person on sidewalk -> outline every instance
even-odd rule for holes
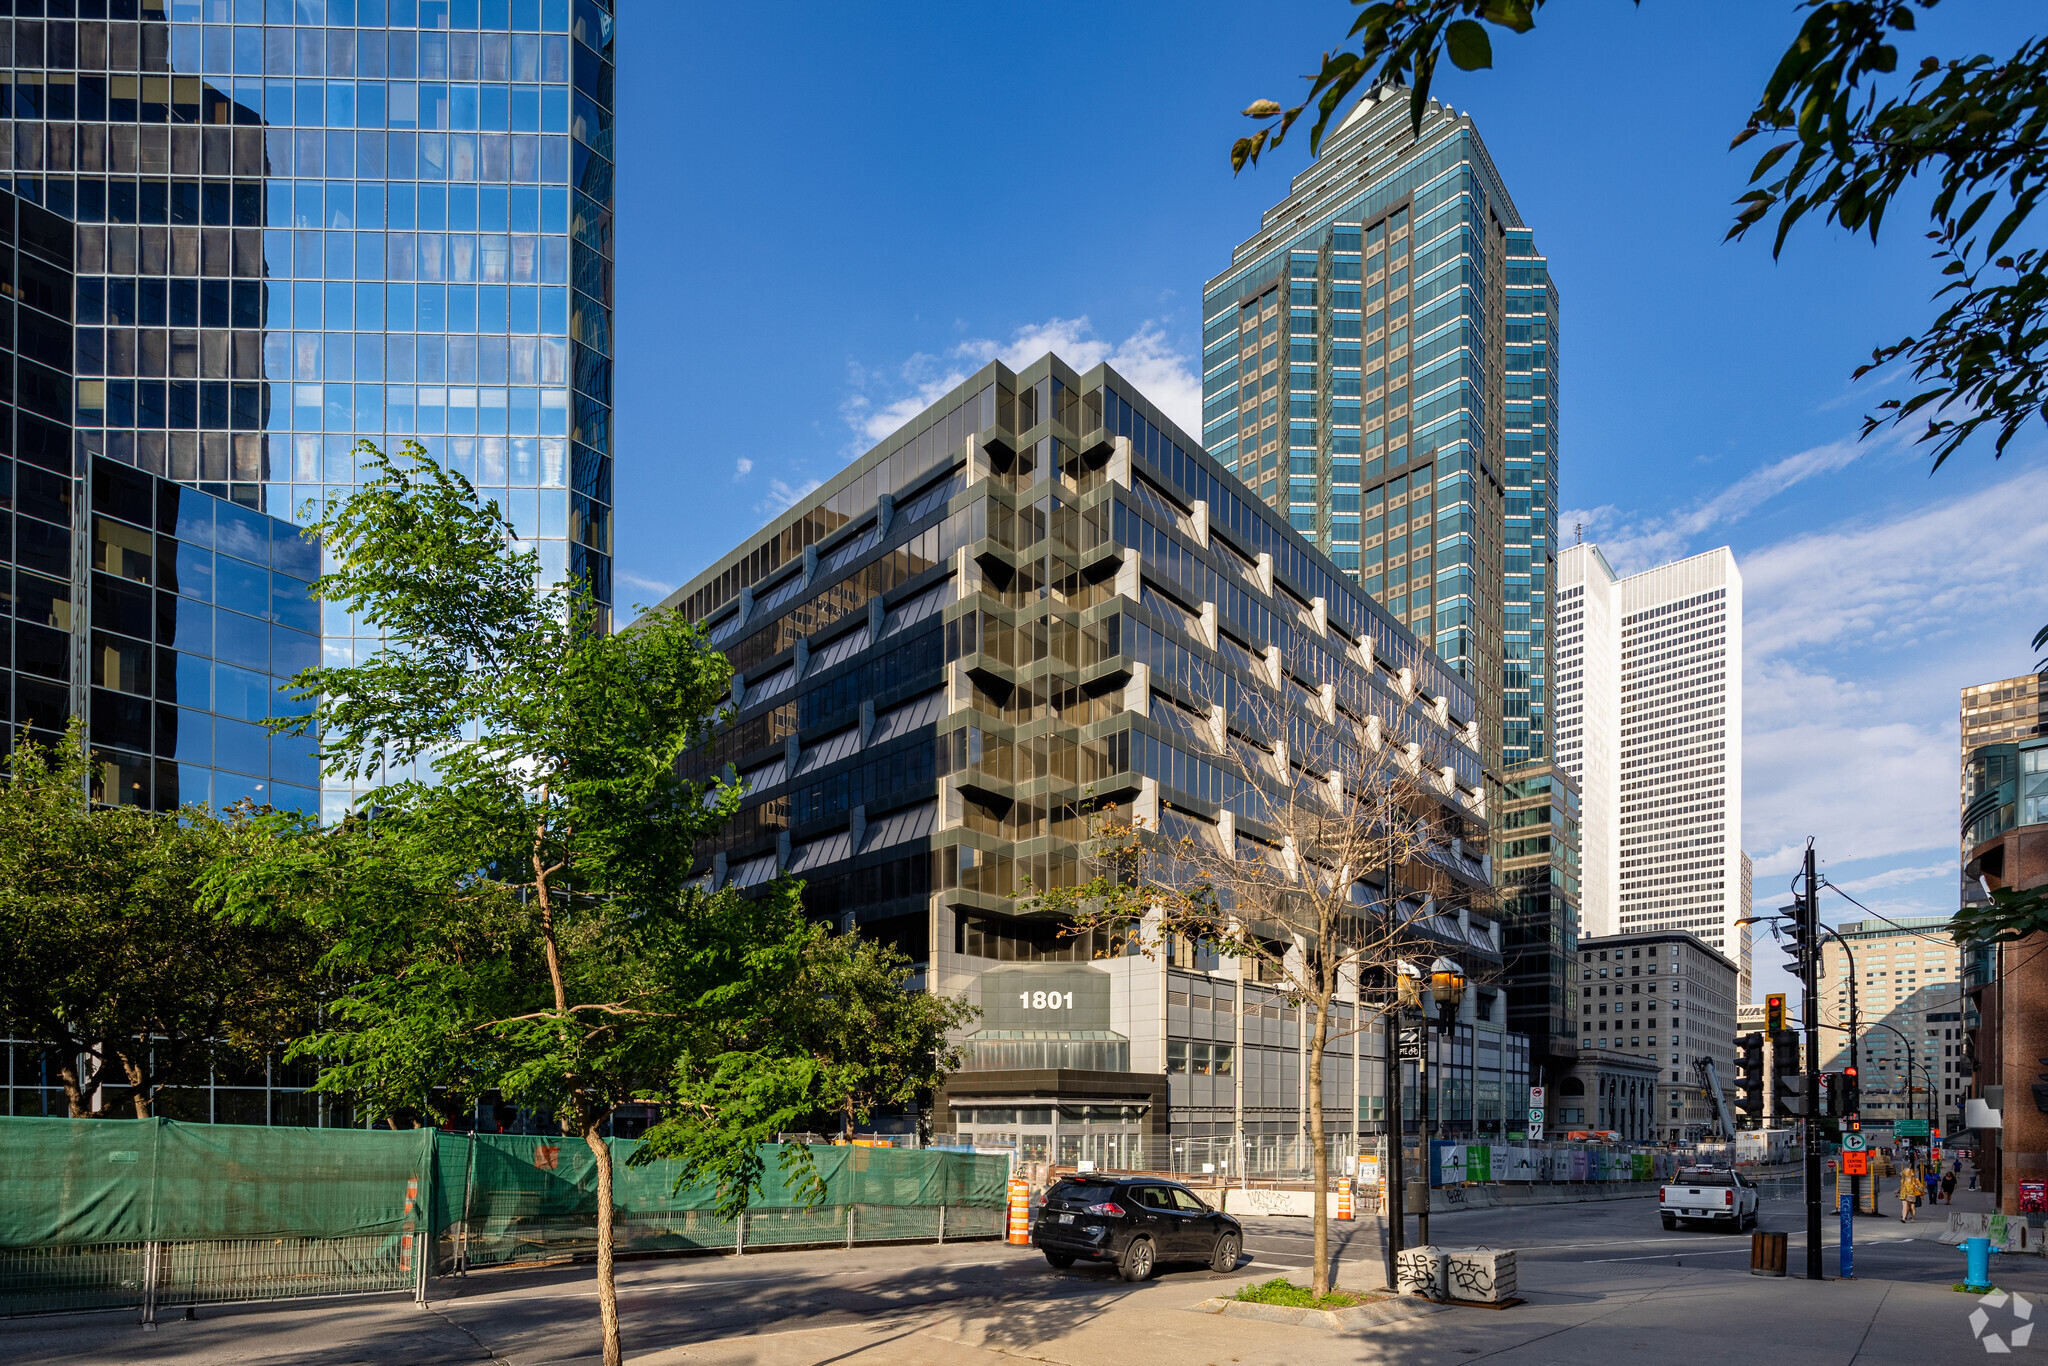
[[[1957,1182],[1957,1176],[1955,1170],[1951,1169],[1943,1174],[1940,1181],[1940,1195],[1943,1203],[1952,1205]]]
[[[1900,1175],[1897,1193],[1901,1212],[1901,1222],[1916,1222],[1917,1204],[1925,1193],[1924,1183],[1914,1168],[1908,1167]]]

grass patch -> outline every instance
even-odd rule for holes
[[[1318,1300],[1308,1288],[1297,1285],[1283,1277],[1276,1277],[1266,1282],[1241,1288],[1235,1297],[1238,1301],[1280,1306],[1327,1310],[1354,1307],[1375,1298],[1344,1290],[1334,1290]]]

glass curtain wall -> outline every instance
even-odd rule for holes
[[[1,170],[17,194],[76,225],[75,383],[69,404],[80,468],[94,455],[162,475],[252,509],[296,520],[357,481],[354,442],[365,437],[388,449],[410,436],[498,500],[523,538],[534,541],[546,579],[579,574],[609,603],[613,22],[608,5],[591,0],[18,0],[0,26]],[[359,647],[354,624],[330,611],[323,624],[329,662],[347,662]]]

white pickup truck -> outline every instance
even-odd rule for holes
[[[1668,1230],[1677,1228],[1681,1220],[1711,1221],[1736,1231],[1755,1226],[1761,1196],[1757,1187],[1737,1171],[1725,1168],[1684,1168],[1660,1191],[1660,1211],[1663,1227]]]

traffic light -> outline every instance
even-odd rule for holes
[[[1800,1070],[1800,1048],[1797,1034],[1789,1029],[1774,1034],[1772,1041],[1772,1117],[1805,1117],[1808,1112],[1804,1074]]]
[[[1766,995],[1766,1030],[1774,1036],[1785,1031],[1785,1012],[1786,998],[1783,993]]]
[[[1803,979],[1809,959],[1814,949],[1813,937],[1809,931],[1805,898],[1795,896],[1793,904],[1780,909],[1780,916],[1788,926],[1789,934],[1782,946],[1789,956],[1784,968],[1792,976]]]
[[[1854,1117],[1860,1113],[1860,1083],[1857,1067],[1849,1066],[1840,1074],[1837,1085],[1839,1110],[1832,1112],[1844,1117]]]
[[[1842,1107],[1846,1091],[1843,1074],[1825,1071],[1820,1077],[1819,1086],[1821,1101],[1821,1115],[1830,1118],[1839,1118],[1848,1112]]]
[[[1735,1110],[1761,1124],[1765,1109],[1766,1081],[1763,1034],[1754,1032],[1737,1038],[1737,1076],[1735,1084]]]

